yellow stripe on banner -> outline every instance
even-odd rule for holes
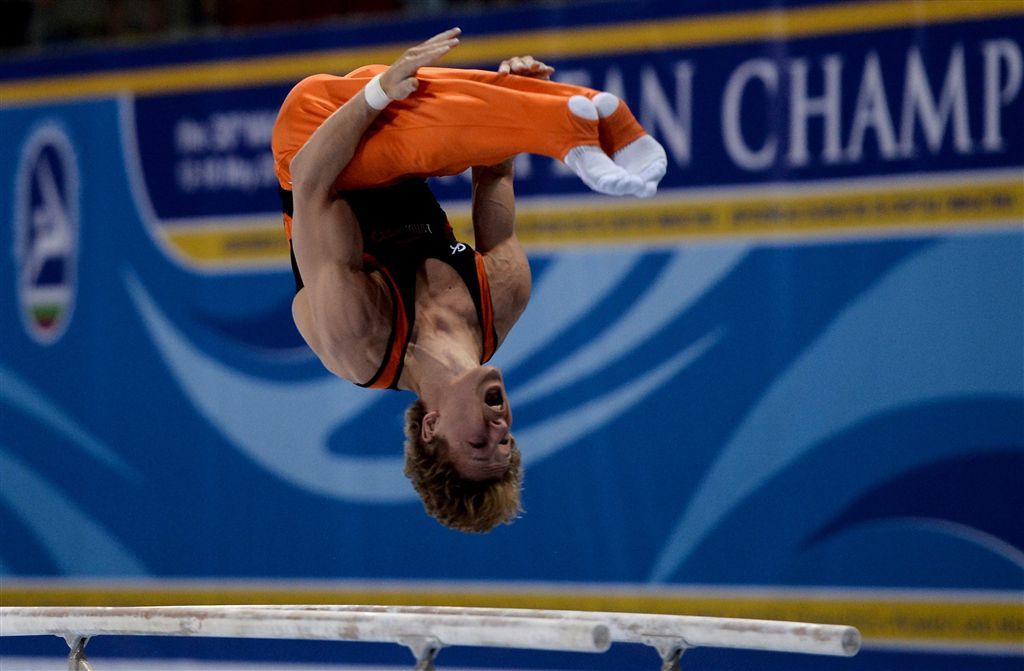
[[[466,35],[464,43],[445,60],[446,65],[495,63],[514,54],[531,53],[549,58],[612,54],[673,48],[702,47],[764,40],[808,37],[1024,15],[1024,3],[1020,0],[876,0],[785,10],[762,10],[662,20],[650,20],[593,27],[540,30],[502,35]],[[6,103],[110,96],[125,91],[144,94],[177,92],[291,82],[317,72],[345,72],[368,63],[391,63],[408,44],[351,49],[339,49],[293,54],[132,69],[92,74],[80,74],[0,83],[0,99]]]
[[[809,193],[733,194],[716,197],[688,196],[641,201],[631,199],[597,202],[587,196],[560,206],[535,206],[524,200],[517,204],[516,230],[523,245],[534,246],[691,241],[706,239],[814,239],[862,234],[889,235],[907,232],[970,230],[992,225],[1005,226],[1007,222],[1024,222],[1024,181],[1010,179],[976,184],[838,190]],[[177,225],[165,227],[165,240],[189,264],[207,268],[288,265],[289,253],[281,222],[275,217],[257,219],[249,226]],[[450,212],[450,220],[459,239],[473,240],[470,212]]]
[[[982,224],[1024,220],[1024,181],[1011,180],[980,185],[904,187],[888,190],[871,190],[809,194],[737,195],[715,199],[687,198],[677,200],[625,201],[619,204],[588,208],[578,203],[566,208],[531,209],[527,204],[517,208],[516,231],[524,245],[567,245],[598,242],[640,242],[729,238],[816,238],[868,233],[886,234],[908,230],[928,231],[932,230],[973,229]],[[462,239],[471,239],[472,227],[469,212],[451,217],[453,227]]]
[[[333,604],[434,605],[634,612],[781,620],[852,625],[861,630],[866,648],[875,645],[911,645],[919,647],[993,649],[1024,654],[1024,611],[1018,598],[972,597],[944,598],[941,592],[920,597],[821,592],[777,589],[768,594],[711,591],[696,594],[648,591],[547,589],[498,589],[418,588],[414,585],[390,589],[347,589],[243,586],[236,588],[227,583],[205,587],[64,587],[33,587],[5,586],[2,602],[3,606],[111,606],[233,604]]]
[[[164,226],[166,241],[190,263],[200,266],[261,266],[288,263],[289,249],[283,226],[279,217],[274,217],[267,221],[260,220],[248,226]]]

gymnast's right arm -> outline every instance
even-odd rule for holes
[[[349,100],[324,121],[292,159],[290,166],[293,203],[292,238],[293,249],[305,286],[293,300],[293,316],[302,335],[329,370],[344,378],[360,382],[366,376],[366,361],[372,361],[372,355],[359,355],[361,345],[375,340],[377,330],[390,329],[390,301],[386,288],[363,271],[363,243],[360,228],[349,205],[337,195],[333,186],[337,176],[348,164],[366,131],[389,100],[402,99],[413,93],[419,85],[415,75],[419,67],[434,63],[458,43],[458,28],[442,33],[407,51],[379,77],[377,91],[367,90]]]

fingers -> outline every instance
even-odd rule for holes
[[[460,28],[456,27],[440,33],[409,49],[384,72],[380,83],[386,94],[393,100],[403,99],[416,90],[418,83],[415,76],[419,68],[435,63],[459,43]]]
[[[438,34],[406,51],[405,56],[411,59],[417,59],[434,57],[438,57],[438,51],[442,55],[452,48],[458,45],[459,41],[458,37],[461,33],[461,28],[455,27]]]
[[[405,61],[405,65],[414,69],[436,61],[453,48],[459,45],[458,37],[461,33],[461,29],[456,27],[438,34],[422,43],[411,48],[405,52],[399,62]]]
[[[420,47],[409,50],[406,54],[408,64],[413,67],[421,67],[430,63],[435,62],[459,44],[459,39],[451,39],[428,46],[424,45]]]
[[[461,28],[457,27],[453,27],[436,35],[421,43],[421,46],[428,45],[439,42],[443,42],[458,37],[461,33]]]
[[[517,56],[504,61],[500,64],[498,72],[505,74],[514,74],[543,79],[549,79],[554,72],[554,68],[530,56]]]
[[[394,78],[401,79],[415,75],[418,68],[432,64],[438,61],[453,48],[457,46],[460,41],[456,38],[443,39],[429,44],[425,43],[407,50],[389,69],[394,71]]]
[[[437,35],[409,49],[406,53],[417,53],[431,50],[445,46],[451,47],[459,43],[460,28],[453,28]]]

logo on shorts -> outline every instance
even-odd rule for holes
[[[51,122],[39,126],[23,145],[17,171],[14,251],[20,312],[27,333],[40,344],[54,344],[66,330],[73,312],[77,287],[78,220],[79,214],[79,178],[77,162],[71,141],[61,126]]]
[[[450,246],[452,255],[465,251],[467,249],[467,245],[461,242],[457,242],[459,243]]]

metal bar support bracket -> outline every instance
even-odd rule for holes
[[[641,642],[654,648],[658,653],[662,660],[661,671],[680,671],[680,661],[684,652],[690,647],[684,639],[676,637],[646,635],[641,638]]]
[[[92,667],[88,661],[85,654],[85,647],[89,640],[89,636],[73,635],[68,635],[63,637],[69,646],[68,665],[68,671],[93,671]]]
[[[430,637],[409,636],[398,638],[397,642],[402,645],[410,649],[416,660],[415,671],[435,671],[434,661],[443,644],[436,638]]]

